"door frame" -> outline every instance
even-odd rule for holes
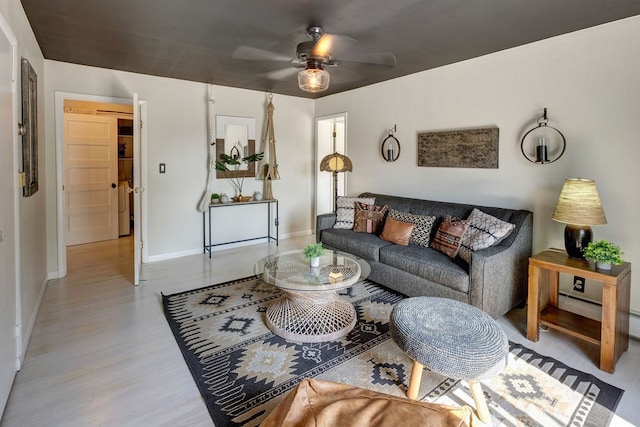
[[[64,186],[65,181],[64,162],[64,100],[77,100],[104,103],[132,105],[134,99],[108,96],[93,95],[69,92],[55,91],[55,105],[54,109],[55,119],[56,161],[56,197],[57,203],[58,267],[57,278],[65,277],[67,273],[67,259],[66,252],[67,242],[65,228],[66,208]],[[142,241],[147,241],[147,218],[146,197],[142,197],[140,204],[142,229],[141,234]],[[140,155],[140,164],[146,164],[147,153],[146,148],[146,132],[142,132],[140,141],[142,149]],[[148,249],[145,244],[142,249],[142,263],[148,262]],[[146,167],[141,167],[141,183],[147,182]],[[141,118],[142,122],[146,123],[146,108],[141,108]],[[140,108],[134,104],[133,108]]]

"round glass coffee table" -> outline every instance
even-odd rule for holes
[[[291,341],[308,343],[330,341],[343,337],[354,328],[357,318],[355,310],[352,304],[339,296],[337,292],[349,287],[368,276],[370,272],[369,264],[361,258],[345,253],[328,250],[320,258],[320,267],[310,267],[310,263],[302,258],[302,250],[298,250],[265,257],[255,265],[255,273],[261,277],[263,281],[281,289],[285,292],[267,309],[265,318],[268,328],[275,334]]]

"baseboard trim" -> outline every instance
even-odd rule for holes
[[[188,256],[201,254],[206,255],[201,248],[163,254],[148,256],[148,263],[173,259]],[[262,239],[259,239],[241,242],[227,244],[223,244],[218,246],[213,246],[212,251],[214,252],[252,245],[267,243],[269,242],[266,237]],[[307,230],[305,231],[290,233],[279,236],[279,240],[310,235],[312,234],[311,230]]]
[[[20,350],[19,358],[20,370],[23,363],[28,347],[35,324],[43,299],[48,283],[49,278],[45,278],[41,286],[40,290],[34,309],[30,318],[26,329],[22,327],[22,346]]]

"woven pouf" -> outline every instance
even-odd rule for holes
[[[508,354],[508,341],[506,335],[495,320],[477,308],[451,299],[431,297],[415,297],[402,300],[392,310],[389,323],[391,335],[396,344],[414,361],[411,377],[407,394],[409,398],[416,399],[418,393],[423,367],[458,380],[468,380],[474,399],[479,418],[484,422],[490,422],[490,415],[478,379],[488,378],[500,374],[506,365]]]

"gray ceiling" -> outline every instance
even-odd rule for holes
[[[429,69],[619,19],[640,14],[640,0],[630,0],[386,0],[21,0],[45,58],[60,61],[173,78],[313,98],[351,89]],[[286,62],[232,59],[233,50],[242,45],[268,50],[294,58],[297,43],[307,41],[306,28],[311,24],[323,26],[327,33],[347,36],[357,41],[334,57],[342,61],[338,68],[328,68],[332,80],[329,90],[320,94],[309,94],[298,89],[295,72],[280,80],[269,79],[264,74],[291,66]],[[349,62],[351,53],[392,52],[398,61],[393,68]]]

